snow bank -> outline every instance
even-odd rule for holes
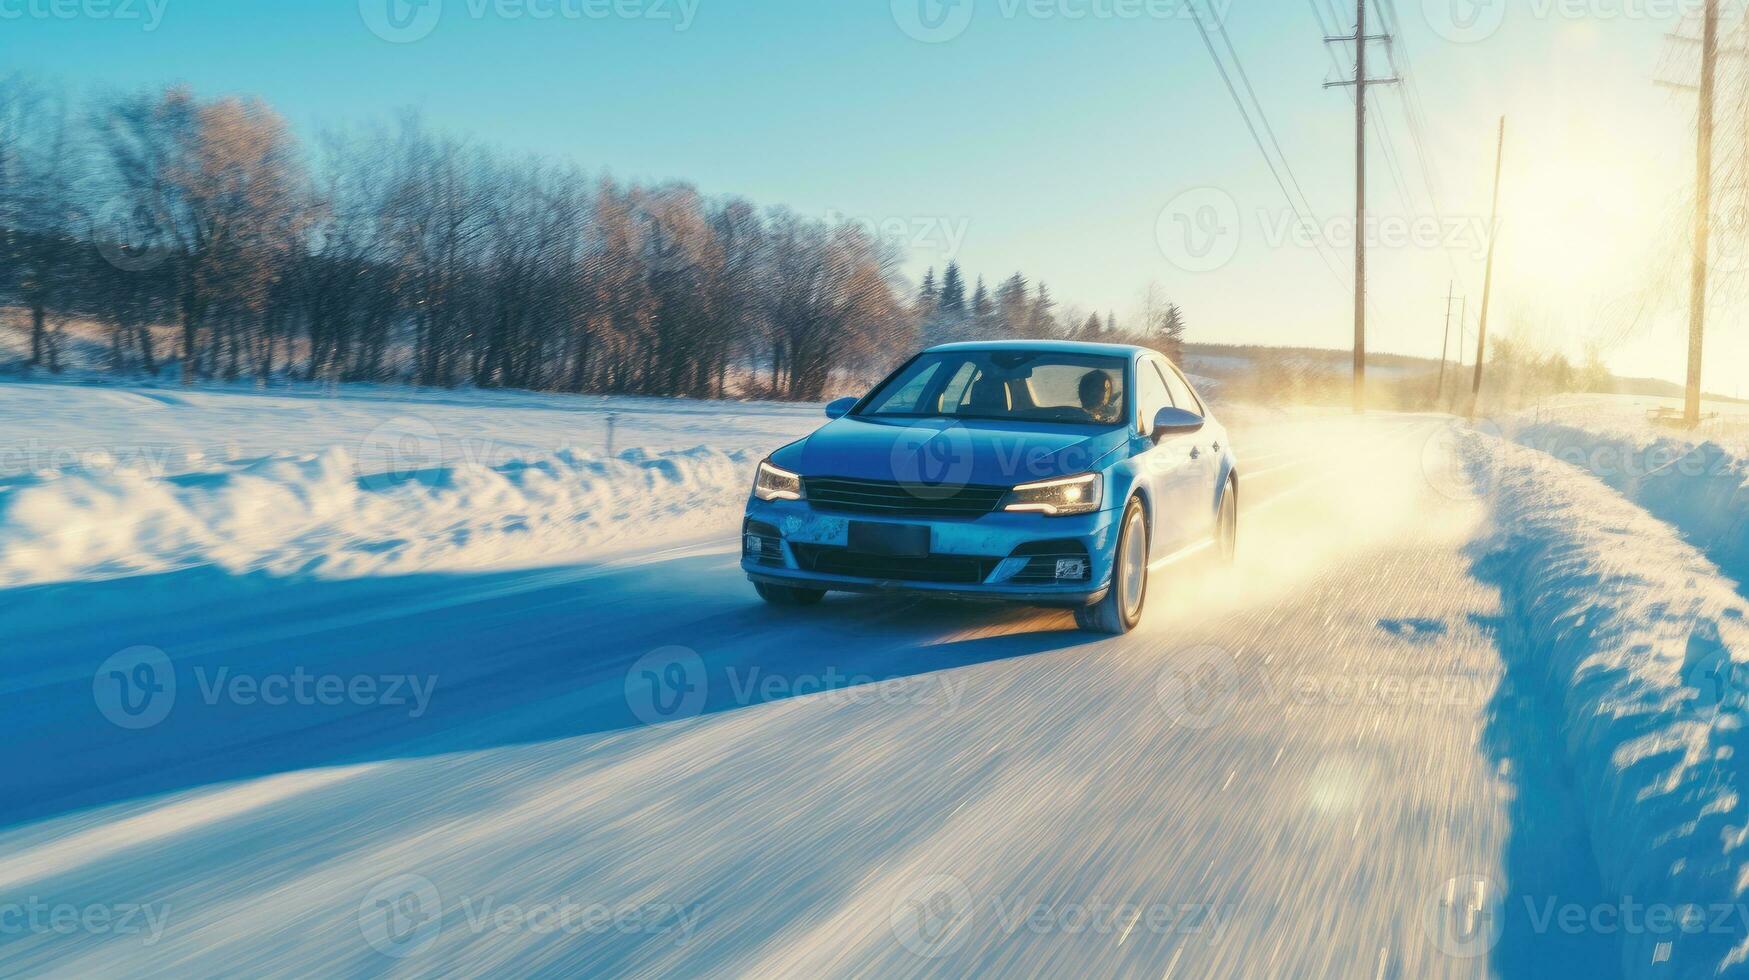
[[[214,565],[231,570],[344,577],[423,570],[514,566],[584,557],[614,543],[646,545],[668,538],[693,538],[732,527],[751,476],[749,454],[704,448],[654,454],[635,449],[608,458],[564,450],[515,458],[495,464],[435,462],[413,445],[362,446],[224,462],[196,471],[167,473],[150,466],[101,466],[40,473],[0,489],[0,588]]]
[[[1548,695],[1578,796],[1586,811],[1597,861],[1605,887],[1638,903],[1688,910],[1684,928],[1676,931],[1619,930],[1628,976],[1711,976],[1747,968],[1749,943],[1742,912],[1749,881],[1749,798],[1749,731],[1743,726],[1749,702],[1749,606],[1714,565],[1669,527],[1604,485],[1541,453],[1508,452],[1498,440],[1476,435],[1462,446],[1468,464],[1490,476],[1494,529],[1480,548],[1477,573],[1502,588],[1508,674]]]
[[[1749,463],[1729,446],[1713,440],[1697,440],[1615,420],[1594,419],[1582,424],[1555,422],[1521,424],[1511,431],[1516,443],[1583,469],[1657,516],[1678,527],[1689,540],[1739,581],[1749,580]]]

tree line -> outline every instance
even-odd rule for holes
[[[98,324],[107,339],[106,366],[115,371],[175,372],[181,379],[363,381],[703,397],[741,396],[818,400],[839,375],[879,373],[922,342],[985,336],[1111,336],[1116,319],[1065,320],[1045,287],[1016,276],[967,297],[957,264],[915,293],[900,274],[901,250],[859,226],[702,194],[687,183],[636,184],[585,173],[574,165],[501,152],[433,129],[412,113],[380,125],[325,132],[305,146],[271,107],[252,97],[202,98],[182,87],[81,101],[16,76],[0,83],[0,298],[28,319],[31,365],[61,369],[69,323]],[[1146,333],[1182,337],[1182,315],[1162,305]]]
[[[927,344],[1004,338],[1067,339],[1119,343],[1144,342],[1166,353],[1175,361],[1182,361],[1187,324],[1180,306],[1165,300],[1158,285],[1150,284],[1142,295],[1137,325],[1120,325],[1115,312],[1091,312],[1082,320],[1077,310],[1059,309],[1045,282],[1033,285],[1018,271],[991,290],[980,276],[968,294],[965,275],[956,262],[948,262],[939,281],[932,267],[924,275],[915,302],[921,333]]]

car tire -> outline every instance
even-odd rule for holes
[[[777,585],[760,582],[755,582],[755,588],[760,597],[770,604],[784,606],[811,606],[821,602],[826,591]]]
[[[1140,622],[1145,607],[1148,579],[1148,527],[1144,508],[1139,498],[1131,498],[1125,509],[1114,554],[1111,582],[1106,594],[1098,603],[1077,609],[1075,615],[1077,626],[1084,631],[1115,635],[1127,634]]]
[[[1236,479],[1229,477],[1223,494],[1217,516],[1216,545],[1222,563],[1231,564],[1236,560],[1238,545],[1238,525],[1239,493]]]

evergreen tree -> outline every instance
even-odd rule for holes
[[[918,298],[919,311],[922,315],[927,316],[935,312],[937,308],[939,292],[933,267],[929,267],[923,279]]]
[[[1186,326],[1181,309],[1177,304],[1169,304],[1161,319],[1161,324],[1157,339],[1160,350],[1176,363],[1182,362],[1184,351],[1184,339]]]
[[[1105,332],[1111,340],[1115,342],[1118,332],[1118,327],[1114,312],[1108,311]]]
[[[1041,281],[1037,287],[1036,295],[1029,312],[1026,334],[1034,338],[1045,338],[1055,334],[1054,300],[1050,296],[1048,287]]]
[[[950,262],[943,275],[939,300],[939,309],[942,313],[954,316],[963,315],[966,309],[965,287],[962,275],[956,262]]]
[[[1017,272],[999,286],[996,292],[996,332],[1001,335],[1022,336],[1028,321],[1028,304],[1029,286],[1027,280]]]
[[[971,320],[970,333],[977,339],[993,339],[1002,335],[990,293],[981,275],[977,281],[971,300]]]
[[[1102,340],[1102,327],[1100,318],[1097,313],[1092,313],[1088,318],[1082,328],[1083,339],[1094,341]]]

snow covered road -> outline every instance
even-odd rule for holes
[[[0,736],[24,761],[0,776],[0,910],[0,973],[68,975],[525,975],[1382,977],[1620,975],[1616,935],[1551,925],[1551,911],[1609,907],[1543,692],[1508,673],[1500,591],[1476,568],[1488,518],[1439,419],[1258,417],[1244,424],[1242,557],[1230,570],[1196,555],[1157,570],[1155,604],[1139,632],[1117,640],[1075,633],[1068,615],[876,597],[834,597],[816,609],[779,612],[757,603],[721,533],[599,564],[325,580],[203,568],[11,590],[0,635],[15,667],[0,683]],[[102,689],[110,654],[123,675],[162,656],[174,705],[148,724]]]

